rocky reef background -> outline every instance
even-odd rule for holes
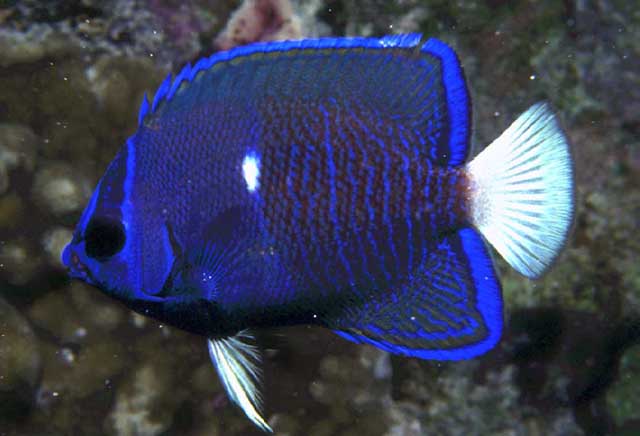
[[[1,1],[0,6],[0,435],[240,435],[261,434],[227,400],[206,352],[203,340],[135,314],[86,285],[68,282],[58,258],[97,180],[122,143],[135,130],[137,108],[145,91],[152,93],[168,72],[176,72],[182,64],[218,50],[253,41],[328,35],[378,35],[416,31],[445,40],[459,52],[472,93],[476,150],[493,140],[523,110],[540,99],[552,102],[574,147],[577,188],[577,206],[574,235],[554,269],[538,282],[527,281],[498,260],[503,285],[507,326],[502,344],[486,355],[473,361],[442,363],[398,358],[373,348],[349,344],[327,331],[303,327],[264,332],[257,338],[265,353],[265,400],[268,419],[278,435],[557,435],[640,434],[640,102],[640,9],[627,0],[487,0],[465,1],[423,0],[139,0]]]

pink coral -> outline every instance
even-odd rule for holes
[[[157,18],[162,26],[163,30],[178,44],[183,44],[188,41],[194,39],[194,34],[198,34],[211,25],[198,15],[199,10],[195,2],[188,0],[148,0],[148,8]]]
[[[214,43],[217,48],[224,50],[237,46],[259,41],[289,40],[302,38],[302,32],[299,18],[294,14],[292,6],[289,0],[244,0],[241,6],[234,12],[223,31],[216,38]]]

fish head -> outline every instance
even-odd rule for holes
[[[116,298],[130,300],[146,295],[141,291],[144,287],[143,263],[152,263],[156,252],[149,250],[143,255],[139,234],[136,216],[143,213],[132,194],[130,168],[132,164],[128,158],[131,154],[126,145],[114,159],[97,185],[76,227],[72,239],[62,252],[62,263],[67,267],[71,277],[85,282]],[[156,229],[146,226],[143,231],[153,233]]]

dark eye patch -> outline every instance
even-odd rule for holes
[[[88,257],[101,261],[106,260],[121,251],[126,240],[124,228],[121,222],[110,218],[96,217],[90,221],[84,233],[85,245],[85,251]]]

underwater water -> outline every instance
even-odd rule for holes
[[[203,339],[139,315],[86,284],[69,279],[59,259],[99,178],[128,136],[136,130],[138,108],[145,92],[153,94],[168,72],[177,73],[183,65],[220,50],[251,42],[326,36],[371,36],[415,32],[441,39],[456,50],[464,69],[472,100],[474,155],[495,138],[532,103],[547,100],[556,112],[572,146],[576,185],[575,223],[566,247],[552,269],[538,281],[526,280],[495,255],[503,291],[505,324],[502,340],[493,350],[472,360],[440,362],[395,356],[378,349],[345,341],[328,330],[302,326],[255,332],[263,357],[265,417],[277,435],[543,435],[640,434],[640,243],[637,238],[640,216],[640,13],[632,2],[616,0],[571,1],[311,0],[138,0],[0,1],[0,435],[263,435],[228,399],[211,362]]]

